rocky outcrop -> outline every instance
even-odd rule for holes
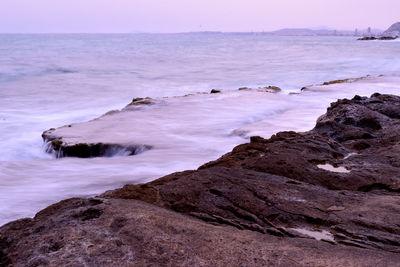
[[[206,163],[197,170],[175,173],[146,184],[125,186],[91,199],[69,199],[53,205],[38,213],[35,218],[15,221],[0,228],[0,263],[4,265],[25,266],[67,265],[106,266],[154,265],[235,266],[262,266],[271,265],[294,266],[396,266],[400,259],[400,180],[398,176],[400,169],[400,96],[374,94],[370,98],[357,96],[350,100],[344,99],[331,104],[326,113],[319,118],[314,129],[308,132],[281,132],[268,139],[253,136],[250,143],[237,146],[233,151],[212,162]]]
[[[53,154],[56,158],[69,157],[89,158],[96,157],[112,157],[120,155],[121,156],[130,156],[138,154],[150,149],[152,147],[148,145],[128,145],[101,143],[76,143],[70,144],[63,141],[62,137],[55,136],[52,134],[55,129],[51,129],[46,131],[41,135],[46,145],[46,152]]]

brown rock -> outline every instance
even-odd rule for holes
[[[135,200],[115,199],[102,200],[69,199],[49,207],[32,219],[19,220],[4,226],[0,229],[0,263],[4,266],[11,264],[15,266],[173,266],[270,266],[274,265],[287,266],[346,266],[351,265],[374,266],[393,266],[400,261],[399,254],[377,250],[363,249],[356,246],[335,245],[308,238],[281,238],[253,231],[243,230],[224,225],[215,225],[184,215]]]

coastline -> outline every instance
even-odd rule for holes
[[[151,265],[167,261],[185,264],[210,264],[239,258],[239,262],[258,265],[282,263],[309,264],[363,264],[372,262],[389,265],[399,261],[399,240],[397,225],[399,210],[398,202],[400,185],[395,178],[399,167],[397,161],[399,115],[400,97],[375,94],[370,98],[356,96],[351,100],[340,100],[332,103],[327,113],[319,118],[315,129],[305,132],[280,132],[267,139],[252,136],[250,143],[240,145],[217,160],[203,165],[198,170],[175,173],[148,183],[137,185],[128,185],[93,198],[69,199],[53,205],[39,212],[34,219],[22,219],[0,227],[0,261],[4,264],[26,258],[30,264],[72,264],[78,260],[90,264],[104,264],[112,259],[113,263],[130,264],[133,260]],[[392,79],[386,77],[374,78],[368,77],[353,83],[334,83],[328,86],[319,86],[307,87],[305,95],[310,96],[320,87],[325,89],[327,95],[340,88],[359,87],[368,91],[368,85],[382,88],[383,81]],[[317,166],[328,163],[335,167],[343,167],[351,172],[345,173],[324,170]],[[139,240],[146,249],[139,248],[132,240]],[[40,246],[34,247],[28,242],[34,242]],[[259,126],[266,122],[254,122]],[[313,233],[322,236],[316,239]],[[116,254],[101,254],[105,251]],[[210,236],[202,236],[209,231]],[[221,249],[213,251],[216,246]],[[369,256],[373,250],[374,257]]]
[[[35,213],[51,204],[70,197],[85,197],[94,196],[108,190],[132,183],[143,183],[152,181],[167,174],[188,169],[194,169],[203,164],[218,158],[238,145],[247,142],[251,136],[260,136],[267,138],[280,131],[292,131],[303,132],[313,128],[318,116],[324,113],[328,104],[340,98],[352,98],[354,94],[370,95],[377,91],[396,95],[400,90],[399,76],[387,76],[379,77],[370,76],[353,83],[338,83],[327,86],[309,86],[299,94],[258,92],[253,90],[227,90],[221,94],[202,94],[183,97],[160,98],[160,104],[136,106],[133,110],[114,114],[132,125],[133,133],[113,132],[116,126],[110,125],[108,133],[124,138],[132,143],[151,146],[149,150],[133,156],[116,155],[112,157],[81,158],[69,157],[32,161],[28,164],[15,162],[5,165],[5,180],[18,178],[19,183],[10,184],[1,191],[4,203],[13,203],[12,207],[4,204],[0,208],[1,213],[0,224],[24,217],[33,217]],[[76,126],[87,133],[93,133],[93,129],[85,126],[96,122],[96,120]],[[123,124],[123,121],[114,121],[114,125]],[[167,112],[170,120],[165,120]],[[101,133],[103,129],[96,128]],[[102,136],[95,131],[98,137]],[[160,130],[159,125],[164,125]],[[25,172],[19,172],[23,168]]]

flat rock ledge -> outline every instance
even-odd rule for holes
[[[21,219],[0,227],[0,266],[291,266],[398,266],[400,259],[400,116],[400,97],[375,93],[370,98],[357,96],[332,103],[325,114],[319,118],[314,129],[308,132],[281,132],[268,139],[253,136],[250,143],[239,145],[226,155],[195,170],[174,173],[149,183],[137,185],[127,185],[122,188],[106,192],[95,198],[76,198],[64,200],[41,211],[32,219]]]
[[[245,106],[246,100],[252,103],[256,97],[268,98],[282,90],[278,86],[269,86],[253,88],[243,87],[236,90],[224,90],[214,89],[209,93],[199,93],[182,96],[155,98],[133,98],[131,102],[127,106],[120,110],[112,110],[97,118],[87,122],[71,124],[56,128],[52,128],[43,132],[42,137],[45,147],[45,151],[53,155],[57,158],[68,157],[90,158],[97,157],[131,156],[144,152],[153,148],[163,146],[163,143],[148,137],[148,131],[158,132],[158,139],[165,138],[170,132],[164,131],[158,127],[161,123],[179,123],[179,119],[191,121],[187,116],[178,116],[182,111],[182,106],[186,106],[187,110],[192,108],[197,111],[211,109],[217,109],[225,104],[222,99],[228,98]],[[144,115],[147,116],[147,120],[141,119],[140,116],[145,109],[148,113]],[[168,142],[180,142],[181,139],[172,139]],[[164,114],[178,114],[175,116],[161,116]],[[157,117],[163,119],[156,119],[150,115],[152,114]],[[202,127],[198,127],[205,129],[207,126]]]

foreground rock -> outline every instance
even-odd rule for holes
[[[27,266],[266,266],[270,265],[293,266],[328,266],[334,263],[344,266],[354,263],[373,266],[388,266],[400,260],[397,254],[340,245],[333,245],[308,238],[281,238],[252,231],[242,230],[230,226],[210,224],[200,220],[135,200],[123,200],[119,199],[99,200],[70,199],[52,206],[38,214],[34,220],[21,220],[5,226],[1,230],[0,253],[0,266]]]
[[[201,166],[198,170],[175,173],[146,184],[138,185],[127,185],[120,189],[107,192],[94,199],[69,199],[56,204],[38,213],[35,218],[15,221],[0,228],[0,265],[29,266],[131,266],[135,265],[254,266],[276,265],[289,266],[361,266],[396,266],[400,260],[400,154],[400,97],[375,94],[369,98],[358,97],[333,103],[325,115],[321,116],[313,130],[305,133],[281,132],[268,139],[253,136],[250,143],[241,145],[219,159]]]

